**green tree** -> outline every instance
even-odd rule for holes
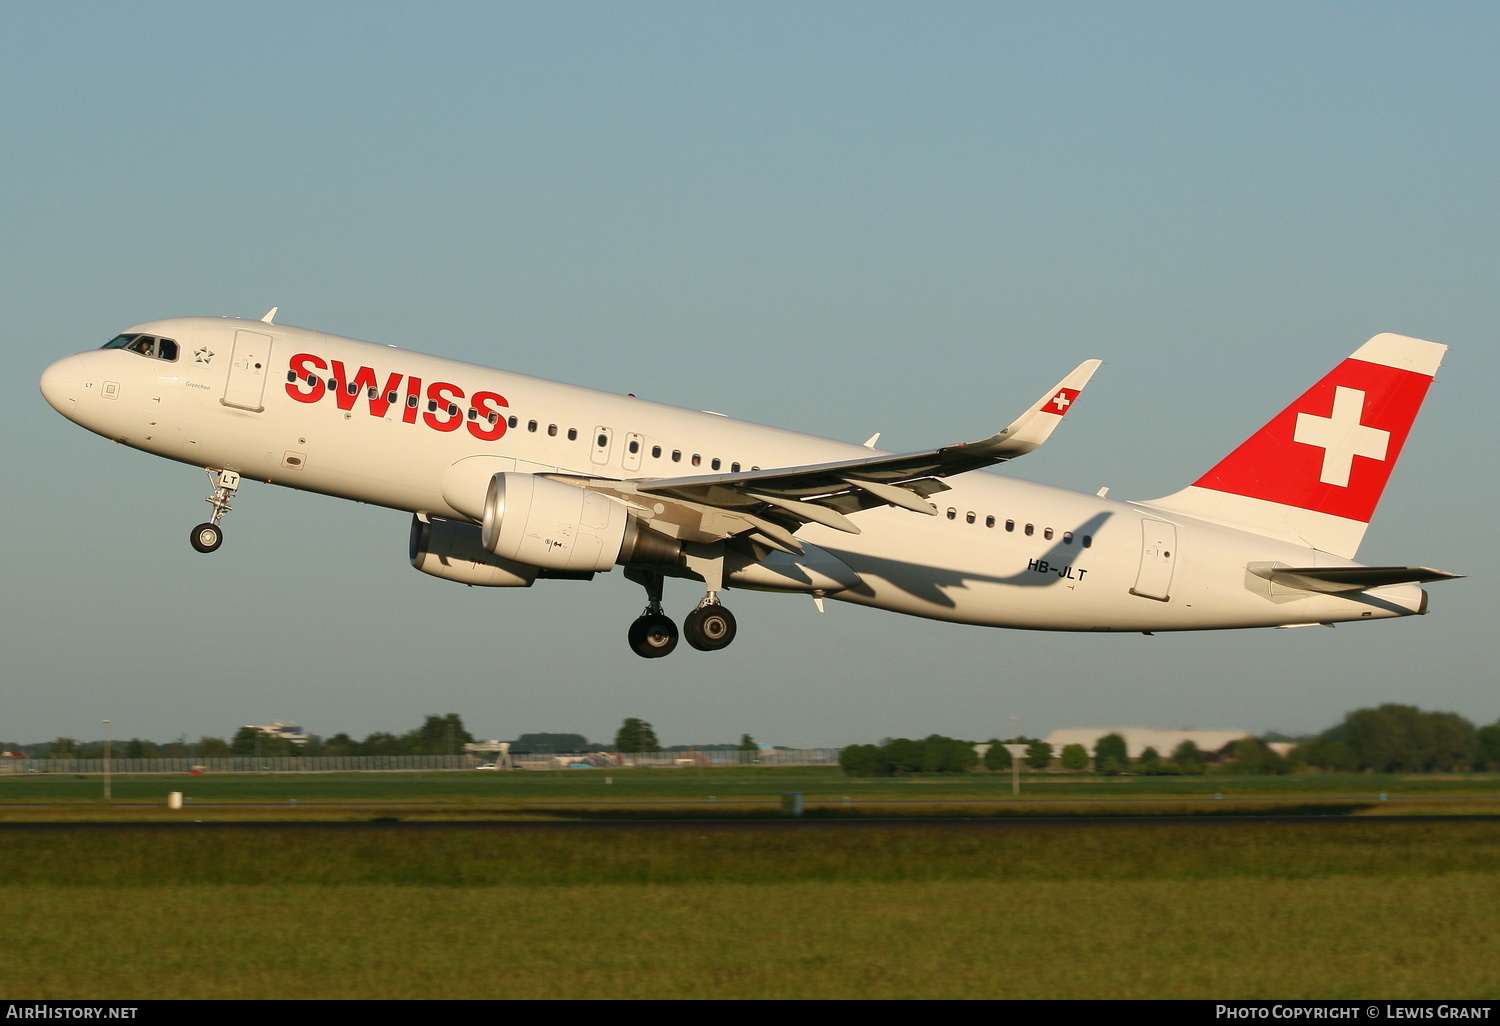
[[[867,744],[847,746],[840,751],[839,759],[840,765],[849,776],[891,776],[891,767],[883,755],[880,746]]]
[[[626,718],[617,733],[615,741],[616,750],[623,753],[657,752],[661,747],[650,723],[637,718]]]
[[[1061,754],[1061,761],[1063,768],[1076,771],[1086,769],[1089,761],[1089,756],[1086,748],[1080,744],[1075,743],[1064,746]]]
[[[458,713],[450,713],[444,716],[427,715],[422,725],[401,738],[401,754],[414,755],[449,755],[462,753],[464,744],[472,742],[473,738],[465,728]]]
[[[75,739],[66,737],[59,737],[50,743],[47,758],[79,758],[79,745]]]
[[[1117,775],[1126,771],[1129,767],[1128,749],[1125,739],[1119,733],[1110,733],[1097,739],[1094,752],[1096,770],[1107,775]]]
[[[1049,768],[1053,755],[1053,746],[1045,741],[1037,739],[1031,741],[1028,745],[1025,758],[1027,765],[1034,770],[1044,770]]]
[[[1175,772],[1184,775],[1201,775],[1206,771],[1201,751],[1192,739],[1186,739],[1175,748],[1171,756],[1170,765]]]
[[[995,772],[1006,772],[1011,770],[1012,758],[1002,742],[998,739],[991,739],[988,743],[989,747],[982,761],[986,769]]]
[[[1412,772],[1445,771],[1472,766],[1477,757],[1479,747],[1477,733],[1470,722],[1454,713],[1425,712],[1413,706],[1388,703],[1375,708],[1360,709],[1347,714],[1343,724],[1326,732],[1324,736],[1347,743],[1358,768],[1384,772]]]
[[[366,756],[392,756],[404,754],[400,738],[389,732],[377,731],[367,736],[359,745],[359,754]]]
[[[1225,772],[1242,775],[1282,774],[1290,771],[1290,763],[1283,757],[1273,751],[1262,741],[1253,737],[1245,737],[1236,743],[1230,760],[1223,768]]]
[[[229,745],[224,739],[204,736],[200,736],[196,746],[196,757],[203,758],[219,758],[226,757],[232,754]]]
[[[158,757],[158,749],[154,743],[137,738],[132,738],[123,745],[123,751],[120,757],[132,759],[153,759]]]
[[[1500,768],[1500,719],[1496,723],[1479,729],[1476,733],[1478,752],[1477,764],[1483,768],[1492,769]]]
[[[748,752],[758,751],[758,747],[752,736],[747,733],[742,735],[736,750]]]
[[[1300,742],[1292,751],[1289,757],[1294,766],[1304,766],[1328,771],[1345,772],[1355,770],[1357,763],[1346,742],[1323,736]]]
[[[896,738],[885,741],[880,747],[882,755],[889,765],[893,773],[916,773],[922,771],[923,747],[921,743],[907,738]]]
[[[1148,746],[1142,752],[1137,761],[1138,768],[1141,773],[1148,775],[1161,775],[1167,773],[1166,764],[1157,749]]]
[[[936,773],[965,773],[977,765],[979,761],[971,742],[935,734],[923,739],[921,764],[923,772]]]

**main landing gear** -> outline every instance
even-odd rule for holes
[[[664,577],[662,573],[628,568],[625,576],[646,588],[648,600],[645,610],[630,626],[628,636],[631,649],[644,658],[659,658],[672,652],[678,644],[679,632],[676,624],[663,612],[662,601]],[[715,651],[727,647],[734,639],[737,631],[734,615],[718,601],[717,591],[709,591],[701,603],[685,617],[682,632],[690,646],[701,651]]]
[[[210,521],[198,525],[191,530],[190,541],[194,549],[201,553],[209,553],[219,549],[223,540],[223,533],[218,523],[233,507],[228,503],[240,484],[240,475],[234,471],[205,469],[215,489],[205,500],[214,508]]]

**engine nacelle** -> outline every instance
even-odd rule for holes
[[[529,587],[538,575],[538,567],[506,560],[486,551],[482,543],[480,528],[471,524],[447,520],[425,521],[414,515],[410,535],[410,561],[414,568],[429,575],[468,585],[490,587]]]
[[[597,492],[524,473],[504,472],[492,476],[485,499],[481,535],[484,549],[503,559],[568,573],[606,571],[617,563],[662,565],[675,563],[681,555],[680,542],[650,530],[629,515],[625,505]]]

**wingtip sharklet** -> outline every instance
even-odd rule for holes
[[[980,444],[993,450],[997,456],[1008,459],[1031,452],[1045,442],[1075,402],[1082,391],[1102,363],[1100,359],[1091,359],[1083,362],[1043,395],[1023,414],[1003,430]]]

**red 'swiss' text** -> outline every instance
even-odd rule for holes
[[[315,354],[301,353],[291,357],[285,389],[288,396],[301,403],[315,404],[331,394],[340,410],[351,411],[363,398],[369,415],[382,419],[392,415],[392,406],[399,406],[400,419],[407,424],[422,423],[433,430],[448,432],[465,425],[469,433],[479,440],[495,441],[504,435],[508,423],[501,411],[509,407],[506,398],[491,391],[478,391],[467,397],[461,386],[440,380],[424,384],[422,379],[395,372],[381,378],[372,367],[359,367],[351,372],[341,360],[326,361]]]

